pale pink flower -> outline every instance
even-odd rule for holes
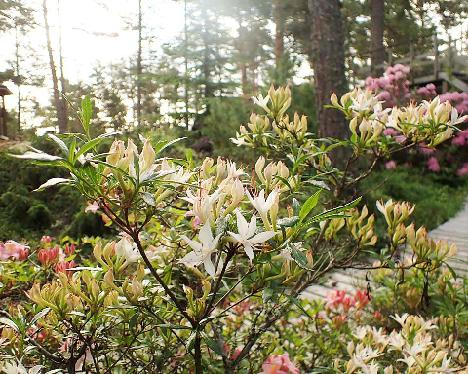
[[[468,163],[464,163],[462,167],[457,170],[457,175],[460,176],[464,176],[468,175]]]
[[[4,243],[0,243],[0,260],[10,260],[8,259],[15,260],[24,261],[28,257],[29,251],[29,247],[11,240]]]
[[[281,355],[272,355],[268,357],[265,361],[262,366],[262,372],[259,374],[299,374],[300,371],[294,364],[290,359],[288,353]]]
[[[385,164],[385,168],[388,169],[394,169],[398,166],[397,165],[396,161],[392,160],[391,160],[386,163]]]
[[[48,244],[52,242],[53,238],[50,236],[42,236],[41,241],[41,243]]]
[[[85,209],[85,213],[92,212],[90,213],[95,213],[99,210],[99,206],[96,200],[91,204],[87,205],[87,207]]]
[[[427,162],[427,168],[431,171],[436,172],[440,172],[441,168],[438,159],[435,157],[430,157]]]
[[[69,270],[76,267],[76,263],[73,261],[60,261],[62,262],[58,262],[55,266],[55,271],[58,273],[62,272],[70,276],[71,276],[72,272]]]

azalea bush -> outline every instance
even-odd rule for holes
[[[457,126],[460,129],[452,139],[436,150],[429,146],[422,140],[417,147],[389,160],[385,166],[391,170],[399,166],[421,166],[433,173],[443,173],[460,177],[468,175],[468,133],[468,122],[460,121]],[[365,82],[366,88],[374,92],[384,107],[390,108],[400,105],[406,105],[411,102],[420,102],[424,100],[431,100],[437,97],[436,86],[431,83],[410,91],[410,67],[401,64],[397,64],[387,68],[383,76],[375,78],[368,77]],[[468,113],[468,92],[448,92],[438,96],[438,100],[453,107],[461,114]],[[405,141],[405,134],[394,128],[386,130],[388,135],[394,136],[396,141]]]
[[[464,118],[458,116],[456,109],[438,100],[387,110],[371,92],[357,89],[339,98],[333,95],[331,109],[341,111],[349,122],[350,137],[346,139],[318,139],[308,131],[307,117],[288,113],[292,98],[289,88],[271,88],[266,97],[260,96],[253,100],[263,110],[263,114],[252,114],[248,124],[240,128],[234,143],[262,153],[254,165],[242,167],[226,159],[206,159],[198,166],[189,156],[186,160],[164,157],[163,152],[174,143],[142,136],[139,142],[119,140],[116,134],[105,134],[95,138],[90,136],[92,106],[89,99],[84,99],[80,113],[84,134],[49,135],[63,153],[52,155],[34,149],[15,157],[66,170],[70,177],[52,178],[38,190],[64,185],[76,190],[113,226],[116,240],[87,239],[83,246],[73,246],[74,242],[56,244],[47,238],[36,248],[18,248],[22,244],[9,242],[0,247],[3,268],[16,287],[2,313],[0,349],[7,370],[28,368],[74,372],[259,372],[298,372],[293,352],[276,351],[278,339],[268,339],[276,329],[288,331],[290,313],[307,312],[300,299],[302,292],[334,269],[359,268],[405,272],[415,267],[427,270],[444,265],[452,250],[448,244],[434,244],[418,230],[404,224],[413,209],[408,203],[380,202],[379,209],[388,229],[385,237],[379,239],[374,231],[375,217],[355,194],[360,182],[368,176],[379,162],[390,155],[424,142],[431,148],[448,141]],[[343,324],[340,307],[359,311],[371,296],[368,291],[349,298],[339,295],[323,310],[332,324]],[[399,262],[400,247],[413,236],[415,241],[410,262]],[[384,132],[391,127],[405,135],[405,142],[399,142]],[[99,153],[99,145],[110,137],[116,137],[108,152]],[[329,352],[343,352],[338,343],[344,340],[336,335]],[[310,330],[313,341],[320,341],[320,330]],[[336,150],[340,148],[347,159],[336,161]],[[369,256],[379,263],[369,263]]]

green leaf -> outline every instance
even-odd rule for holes
[[[309,197],[306,201],[302,206],[299,213],[299,220],[302,221],[309,215],[311,211],[315,208],[318,203],[322,190],[318,190],[316,193]]]
[[[9,327],[18,332],[20,331],[18,325],[13,321],[11,319],[5,318],[1,317],[3,318],[0,318],[0,325],[5,325]]]
[[[295,261],[298,266],[306,270],[312,271],[314,269],[310,267],[308,263],[307,258],[304,253],[300,250],[296,248],[292,247],[288,248],[294,261]]]
[[[156,205],[155,199],[154,199],[153,195],[147,192],[143,192],[141,195],[141,196],[143,200],[147,205],[154,206]]]
[[[34,325],[37,320],[38,322],[38,320],[46,315],[50,312],[51,308],[46,308],[44,309],[35,315],[32,319],[30,323],[30,325]]]
[[[280,226],[288,227],[292,227],[295,223],[299,221],[299,217],[298,216],[295,216],[291,217],[284,218],[277,220],[277,224]]]
[[[342,213],[353,208],[358,205],[362,198],[360,197],[348,203],[341,206],[339,206],[318,214],[313,217],[303,225],[307,227],[316,222],[323,221],[328,219],[342,216]]]
[[[47,154],[48,153],[40,152],[26,151],[25,153],[17,155],[18,154],[10,154],[11,157],[14,157],[20,159],[26,159],[38,161],[54,161],[63,160],[61,157]]]
[[[68,155],[69,151],[68,148],[64,142],[54,134],[50,133],[48,133],[47,136],[54,141],[65,154],[66,155]]]
[[[223,353],[222,347],[220,347],[219,343],[210,337],[205,333],[202,334],[203,339],[209,348],[217,354],[220,355],[224,354]]]
[[[91,100],[89,96],[87,95],[82,99],[81,104],[81,121],[86,134],[89,136],[89,132],[90,124],[93,113],[93,105]]]
[[[68,183],[73,182],[73,180],[65,178],[53,178],[51,179],[50,179],[39,187],[38,188],[34,190],[34,192],[41,191],[52,186],[54,186],[60,184],[64,184]]]
[[[158,142],[154,148],[155,153],[158,154],[162,152],[163,150],[180,141],[186,138],[187,137],[181,137],[172,140],[168,142],[169,141],[162,141]]]

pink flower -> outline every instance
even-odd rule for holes
[[[10,260],[8,259],[23,261],[28,257],[29,253],[29,247],[11,240],[4,243],[0,243],[0,260]]]
[[[424,143],[420,143],[418,146],[418,148],[419,152],[425,155],[429,155],[434,153],[435,151],[435,149],[429,147]]]
[[[48,244],[52,242],[53,238],[50,236],[42,236],[41,241],[41,243]]]
[[[55,271],[58,273],[62,272],[68,274],[66,275],[71,275],[72,273],[72,272],[68,270],[76,267],[76,263],[73,261],[60,261],[62,262],[58,262],[55,266]]]
[[[95,201],[91,204],[87,205],[87,207],[85,209],[85,213],[91,212],[92,213],[96,213],[98,211],[99,207],[98,203]]]
[[[349,309],[355,305],[355,300],[352,298],[346,295],[346,291],[342,290],[335,290],[333,291],[327,295],[327,300],[326,307],[329,309],[343,309],[344,311],[348,311]]]
[[[37,254],[37,257],[39,261],[42,265],[48,265],[52,263],[57,259],[58,259],[59,252],[59,248],[60,247],[56,246],[52,248],[44,248],[39,250]]]
[[[357,290],[355,295],[354,297],[356,305],[357,308],[360,309],[364,308],[369,302],[370,300],[369,296],[367,292],[368,291],[361,290]]]
[[[388,128],[383,131],[384,135],[390,136],[394,136],[400,134],[395,129],[391,128]]]
[[[427,162],[427,168],[431,171],[436,172],[440,172],[441,168],[437,158],[435,157],[430,157]]]
[[[385,164],[385,168],[388,169],[395,169],[397,167],[397,163],[393,160],[391,160],[386,163]]]
[[[288,353],[281,355],[272,355],[268,357],[265,361],[262,366],[262,372],[259,374],[299,374],[300,370],[296,367],[290,359]]]
[[[76,248],[74,243],[70,244],[67,243],[64,248],[64,251],[67,256],[68,256],[72,255],[75,251]]]
[[[468,175],[468,163],[464,163],[462,167],[457,170],[457,175],[461,177],[461,176],[465,176]]]

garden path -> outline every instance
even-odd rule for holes
[[[450,241],[457,245],[457,254],[448,263],[455,271],[459,276],[468,277],[468,200],[462,210],[458,212],[456,216],[449,220],[432,231],[429,234],[433,239]],[[347,269],[349,270],[339,270],[331,273],[323,280],[321,284],[313,285],[304,291],[303,296],[305,298],[313,299],[326,297],[332,290],[343,290],[354,293],[356,289],[366,289],[367,285],[366,276],[367,272],[363,270]]]

